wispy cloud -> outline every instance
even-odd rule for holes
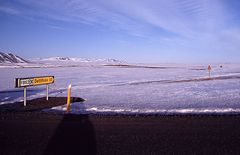
[[[20,13],[18,10],[13,8],[4,6],[0,6],[0,12],[1,12],[14,15],[19,15]]]
[[[98,24],[106,26],[126,30],[145,29],[152,29],[148,26],[155,26],[167,31],[185,36],[192,36],[200,30],[208,32],[222,27],[227,19],[228,18],[223,6],[219,1],[215,0],[210,1],[206,0],[199,1],[191,0],[185,0],[179,1],[175,0],[167,1],[157,1],[153,0],[141,1],[136,0],[126,1],[104,0],[92,0],[88,1],[82,0],[69,0],[71,1],[60,0],[56,1],[50,0],[35,1],[33,0],[18,1],[31,9],[25,10],[25,14],[31,16],[39,16],[70,22],[76,22],[92,24]],[[1,9],[9,12],[16,13],[18,10],[7,8],[3,8]],[[143,26],[137,26],[141,24]]]
[[[231,21],[236,15],[231,12],[224,4],[224,1],[214,0],[203,0],[199,1],[193,0],[171,0],[167,1],[163,0],[144,0],[142,1],[136,0],[123,1],[115,0],[43,0],[39,1],[31,0],[16,0],[20,7],[14,4],[9,3],[4,7],[0,7],[0,11],[12,14],[19,14],[18,8],[22,11],[22,16],[32,17],[37,20],[42,18],[50,20],[55,20],[65,22],[72,22],[97,26],[119,32],[138,37],[149,39],[153,41],[158,41],[166,45],[171,45],[173,42],[175,46],[171,48],[180,49],[197,50],[196,46],[203,48],[208,48],[217,49],[213,46],[209,46],[209,44],[216,44],[230,46],[229,50],[239,48],[239,45],[235,42],[240,42],[239,33],[240,31],[239,24],[235,25]]]

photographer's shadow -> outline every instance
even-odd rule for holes
[[[50,155],[57,154],[96,154],[97,152],[96,145],[96,141],[94,128],[90,120],[89,119],[88,115],[85,114],[83,115],[65,114],[64,113],[63,118],[49,142],[45,151],[45,154],[52,154]]]

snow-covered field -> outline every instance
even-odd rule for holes
[[[145,114],[154,113],[162,113],[166,114],[179,113],[240,113],[240,64],[212,64],[212,80],[208,80],[208,74],[207,65],[191,64],[140,64],[131,66],[120,66],[86,65],[62,67],[26,68],[0,68],[0,104],[23,100],[23,89],[14,88],[14,78],[19,77],[26,77],[50,75],[55,76],[55,83],[50,85],[50,96],[66,96],[66,93],[68,84],[72,84],[72,96],[82,97],[88,100],[83,103],[72,103],[71,110],[72,113],[125,113],[129,114],[136,113],[141,113]],[[45,86],[28,87],[28,99],[36,98],[45,96]],[[61,106],[50,109],[60,111],[65,110],[65,106]]]

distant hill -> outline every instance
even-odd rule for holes
[[[116,65],[125,64],[125,62],[119,60],[113,59],[95,59],[93,58],[89,59],[85,58],[69,57],[60,57],[40,58],[34,58],[27,60],[17,55],[10,53],[6,53],[0,52],[0,68],[31,68],[35,67],[39,68],[44,67],[68,67],[87,66],[97,66],[112,65]]]
[[[101,63],[106,64],[104,63],[109,64],[109,63],[111,64],[113,63],[120,64],[125,62],[119,60],[113,59],[107,58],[109,59],[92,59],[80,58],[60,57],[51,57],[49,58],[38,58],[32,59],[32,61],[45,62],[56,62],[54,63],[59,62],[59,63],[63,62],[66,62],[71,63],[69,62],[76,63]]]
[[[0,52],[0,63],[28,63],[29,61],[21,57],[11,53],[6,53]]]

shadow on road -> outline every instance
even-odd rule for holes
[[[93,126],[90,120],[89,119],[88,115],[80,115],[68,114],[64,114],[62,119],[54,134],[50,139],[44,154],[75,154],[88,154],[88,155],[97,153],[96,142],[95,131]],[[72,99],[71,100],[73,102],[77,102]]]

